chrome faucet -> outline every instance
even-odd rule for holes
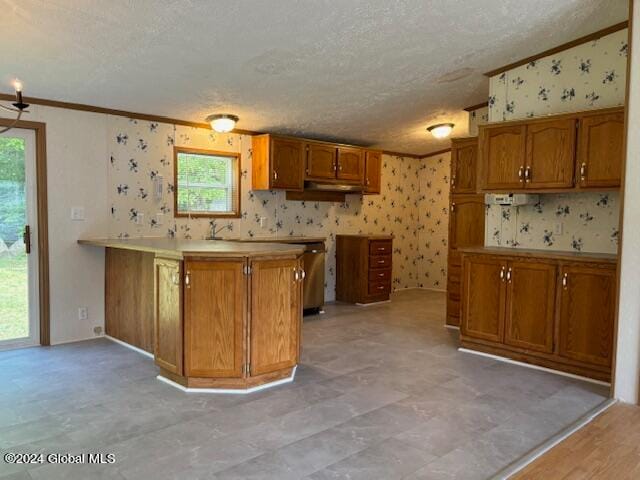
[[[210,224],[210,236],[205,239],[210,240],[220,240],[223,238],[217,236],[220,232],[227,228],[226,224],[219,228],[215,228],[217,227],[217,225],[215,221],[211,221]]]

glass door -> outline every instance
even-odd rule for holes
[[[0,135],[0,349],[14,348],[39,344],[39,326],[37,224],[35,141],[35,131],[15,128]]]

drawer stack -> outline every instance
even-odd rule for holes
[[[363,304],[384,301],[388,300],[391,291],[392,279],[392,251],[393,247],[392,236],[348,235],[339,235],[335,238],[337,243],[336,258],[336,300]]]

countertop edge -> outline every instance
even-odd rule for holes
[[[522,249],[503,247],[464,247],[457,249],[463,254],[469,255],[474,254],[535,258],[545,258],[581,262],[593,262],[617,264],[618,260],[617,255],[613,254],[582,252],[548,251],[537,249]]]
[[[140,243],[135,243],[136,239],[122,240],[118,239],[96,238],[94,239],[88,238],[77,239],[77,244],[105,248],[114,248],[124,250],[130,250],[156,254],[157,255],[183,258],[188,257],[222,257],[226,258],[241,257],[253,258],[256,257],[265,257],[279,255],[302,255],[304,252],[304,246],[298,244],[272,243],[265,243],[264,249],[241,251],[228,251],[200,250],[197,248],[190,250],[183,248],[166,248],[162,246],[145,245]],[[243,243],[247,245],[254,245],[259,242],[233,242],[236,243]],[[278,245],[286,248],[278,248],[274,249],[272,245]],[[147,242],[154,239],[139,239]]]

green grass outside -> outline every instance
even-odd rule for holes
[[[27,259],[26,254],[15,256],[10,256],[0,257],[0,341],[10,339],[28,337],[28,293],[27,270]]]

